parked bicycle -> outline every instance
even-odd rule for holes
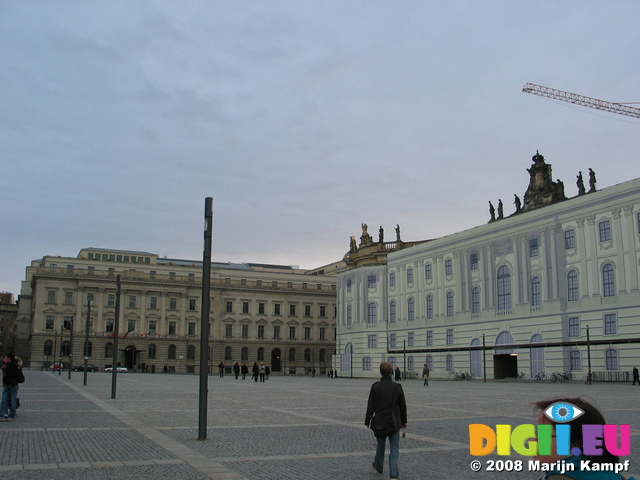
[[[534,378],[536,382],[542,381],[546,381],[547,379],[547,377],[545,373],[543,372],[539,372]]]

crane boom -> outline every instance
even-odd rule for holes
[[[523,92],[537,95],[553,99],[610,112],[628,116],[636,118],[640,118],[640,108],[633,107],[617,103],[614,103],[580,95],[550,88],[529,83],[523,86]]]

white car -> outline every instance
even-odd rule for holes
[[[117,373],[127,373],[128,369],[125,367],[118,366],[116,369]],[[113,367],[107,367],[106,369],[105,367],[105,372],[111,373],[112,371],[113,373]]]

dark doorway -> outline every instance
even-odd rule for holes
[[[503,354],[499,355],[494,355],[494,378],[497,379],[512,378],[517,376],[518,369],[517,366],[517,355],[513,354]]]
[[[276,349],[278,348],[272,350],[271,355],[271,366],[272,372],[280,372],[281,370],[281,353],[280,349]]]
[[[136,350],[135,346],[128,346],[125,350],[125,364],[124,366],[128,369],[132,369],[135,364],[136,366],[138,359],[138,350]]]

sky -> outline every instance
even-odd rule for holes
[[[638,61],[640,2],[632,1],[331,1],[135,1],[94,2],[29,0],[0,2],[0,290],[18,294],[28,264],[46,255],[76,256],[85,247],[145,251],[172,258],[202,260],[205,197],[214,197],[212,260],[219,262],[269,263],[314,268],[341,259],[365,222],[375,240],[380,226],[391,241],[399,224],[404,241],[438,238],[488,222],[488,201],[504,200],[506,216],[512,212],[514,194],[525,195],[532,156],[539,150],[570,197],[576,194],[575,176],[593,167],[600,189],[639,177],[640,120],[522,93],[527,82],[615,102],[640,102],[640,65]]]

